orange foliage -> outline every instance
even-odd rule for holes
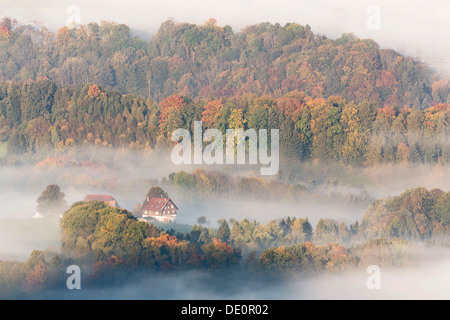
[[[207,105],[206,105],[202,114],[202,121],[205,128],[212,128],[219,117],[223,106],[222,102],[219,100],[211,100],[213,101],[209,101]]]
[[[9,39],[10,33],[9,29],[5,27],[0,25],[0,40],[5,40]]]
[[[186,103],[184,99],[181,96],[177,95],[173,95],[164,99],[161,103],[161,110],[163,113],[166,109],[173,108],[179,108]]]
[[[50,157],[36,164],[36,167],[64,167],[64,165],[63,160]]]
[[[181,111],[182,107],[186,105],[186,102],[184,98],[178,95],[173,95],[166,98],[161,102],[160,107],[161,112],[159,117],[160,131],[163,135],[167,135],[171,129],[179,128],[182,123],[180,123],[179,115]]]
[[[425,125],[429,127],[430,129],[434,129],[436,128],[438,123],[441,116],[447,114],[448,117],[448,112],[450,109],[450,105],[449,105],[442,103],[432,107],[428,108],[425,112]]]
[[[389,89],[394,93],[398,92],[397,91],[397,81],[394,74],[391,71],[387,70],[381,74],[381,78],[377,79],[376,86],[379,87],[383,87]]]
[[[185,101],[181,96],[177,95],[173,95],[166,98],[161,102],[161,106],[160,123],[162,123],[166,121],[168,113],[173,109],[178,110],[185,104]]]
[[[303,110],[305,106],[303,102],[296,98],[281,98],[277,100],[277,106],[283,111],[285,115],[291,118],[294,122],[298,121],[301,117]]]
[[[45,75],[41,76],[37,76],[36,78],[36,81],[47,81],[49,80],[47,76]]]
[[[221,251],[229,253],[234,253],[234,251],[232,247],[226,243],[221,241],[220,239],[215,238],[211,240],[213,241],[212,242],[215,247],[218,251]]]
[[[448,110],[450,110],[450,105],[444,103],[440,103],[433,107],[429,108],[429,110],[431,109],[437,112],[444,112]]]
[[[96,85],[92,85],[91,87],[90,85],[88,92],[88,96],[93,99],[98,98],[102,98],[106,97],[106,94],[102,92],[100,88]]]
[[[68,41],[70,37],[70,31],[66,26],[61,28],[57,31],[56,38],[56,40],[59,45],[65,45]]]
[[[34,295],[45,289],[46,285],[47,274],[47,270],[44,264],[38,264],[32,272],[26,275],[26,278],[22,284],[24,292],[30,295]]]
[[[93,267],[93,271],[91,275],[90,276],[91,279],[100,278],[102,277],[110,271],[115,266],[119,266],[123,264],[124,260],[117,257],[118,256],[112,255],[106,262],[102,261],[96,263]]]
[[[327,245],[330,251],[329,252],[329,253],[333,260],[335,260],[341,257],[347,257],[348,255],[347,249],[337,244],[331,243]]]
[[[385,106],[383,107],[378,109],[377,118],[384,118],[393,120],[396,116],[396,112],[392,106]]]
[[[160,248],[164,245],[166,245],[170,247],[181,244],[181,243],[176,237],[168,235],[169,234],[164,234],[156,238],[151,238],[145,239],[146,245],[150,245],[154,247]]]

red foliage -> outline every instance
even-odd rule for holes
[[[164,123],[166,121],[168,113],[172,110],[175,109],[181,109],[182,106],[186,104],[186,102],[184,98],[178,95],[173,95],[166,98],[161,102],[160,107],[161,112],[160,117],[160,124]]]
[[[202,121],[205,128],[212,128],[220,115],[220,111],[221,111],[223,106],[221,101],[219,100],[212,100],[206,105],[202,114]]]
[[[25,279],[22,285],[24,292],[30,295],[34,295],[45,289],[46,285],[47,275],[47,270],[45,265],[43,264],[38,264],[31,273],[27,274]]]
[[[396,115],[396,112],[392,106],[384,106],[386,107],[379,108],[378,111],[377,118],[383,118],[394,119]]]
[[[5,27],[0,25],[0,40],[5,40],[9,39],[10,34],[10,30],[9,29]]]

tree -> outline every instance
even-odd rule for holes
[[[43,215],[58,216],[62,214],[67,208],[67,203],[64,198],[65,196],[58,185],[49,185],[42,193],[37,200],[38,206],[37,204],[37,209],[39,213]]]
[[[342,158],[347,162],[354,162],[362,159],[366,152],[366,146],[369,140],[369,137],[366,131],[362,126],[358,116],[358,110],[353,107],[349,107],[343,110],[342,117],[342,121],[344,129],[344,142],[340,150]]]
[[[194,176],[184,171],[179,171],[181,172],[176,173],[174,177],[174,181],[175,185],[183,189],[188,190],[194,191],[196,187],[197,182]]]
[[[217,234],[218,237],[222,242],[229,243],[231,234],[229,226],[226,220],[224,219],[219,222],[220,224]]]
[[[240,253],[234,249],[228,244],[217,239],[213,239],[212,242],[202,246],[202,249],[205,255],[207,266],[214,269],[227,267],[228,268],[236,266],[239,264],[241,257]]]
[[[19,155],[27,152],[27,145],[25,137],[22,133],[15,132],[11,137],[9,142],[7,146],[7,150],[8,154],[13,155]]]
[[[302,160],[305,160],[311,157],[312,142],[313,136],[311,130],[311,113],[309,108],[305,108],[302,113],[301,119],[297,124],[297,128],[299,136],[301,147]]]
[[[240,129],[244,129],[245,124],[247,121],[248,120],[244,119],[243,110],[241,109],[232,109],[231,112],[230,116],[228,120],[228,128],[235,130]]]
[[[61,222],[61,230],[62,248],[65,253],[72,257],[80,257],[93,259],[98,256],[101,259],[109,257],[114,254],[126,263],[133,265],[137,265],[140,259],[149,259],[148,254],[155,254],[143,249],[147,248],[151,251],[153,247],[160,248],[161,242],[171,242],[174,238],[169,236],[159,239],[155,239],[161,236],[162,230],[156,228],[146,222],[138,221],[131,213],[125,210],[112,207],[102,202],[92,201],[88,202],[76,202],[64,215]]]
[[[10,83],[7,89],[7,90],[6,111],[6,118],[12,120],[14,124],[15,123],[19,123],[21,121],[21,117],[20,94],[20,90],[18,84],[14,83]]]
[[[309,223],[308,219],[296,219],[293,223],[291,228],[291,232],[293,237],[297,244],[298,243],[302,243],[307,241],[311,241],[313,233],[311,224]]]
[[[182,97],[177,95],[173,95],[164,99],[161,103],[161,112],[159,118],[159,124],[160,134],[166,137],[170,137],[173,131],[177,129],[182,128],[185,123],[182,116],[182,110],[186,105],[186,100]]]
[[[198,216],[197,223],[201,225],[208,223],[207,222],[207,220],[205,216],[200,216],[199,218]]]
[[[220,116],[221,115],[221,111],[223,107],[222,102],[219,100],[213,100],[209,101],[207,105],[206,105],[202,114],[202,122],[205,129],[212,128],[216,128],[215,124]]]
[[[302,141],[300,141],[299,136],[295,127],[294,121],[289,117],[285,117],[285,118],[281,125],[280,130],[280,137],[279,135],[280,143],[280,155],[288,160],[297,160],[302,158]]]
[[[35,267],[33,271],[27,274],[26,278],[23,284],[23,288],[24,292],[31,296],[33,296],[37,294],[46,288],[47,273],[47,269],[45,265],[44,264],[40,264]]]
[[[147,199],[150,199],[154,197],[159,198],[169,198],[168,193],[164,191],[161,187],[157,186],[153,187],[151,187],[147,194]]]

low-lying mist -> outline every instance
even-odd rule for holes
[[[350,272],[312,276],[299,275],[285,280],[276,280],[258,279],[247,274],[233,271],[225,274],[198,271],[176,272],[178,273],[143,274],[138,277],[130,277],[126,285],[108,284],[100,288],[85,288],[79,291],[61,290],[48,291],[42,298],[47,299],[88,299],[179,300],[201,300],[244,299],[248,300],[269,299],[297,300],[306,299],[417,299],[450,299],[450,249],[438,249],[434,248],[426,250],[421,265],[408,268],[381,268],[380,279],[380,289],[369,289],[367,285],[368,278],[372,275],[366,272],[366,266]]]
[[[0,257],[15,257],[21,260],[25,259],[33,249],[43,249],[47,246],[58,247],[59,239],[59,219],[55,218],[51,223],[40,223],[36,220],[28,221],[37,211],[36,200],[48,184],[59,184],[69,205],[84,198],[85,194],[109,194],[114,196],[122,207],[131,211],[144,200],[150,186],[165,184],[170,173],[183,170],[190,172],[200,168],[206,171],[216,170],[235,179],[246,176],[258,176],[259,169],[245,166],[177,166],[172,163],[169,155],[155,152],[144,153],[126,152],[121,150],[82,148],[44,158],[34,159],[21,159],[14,165],[0,166],[0,199],[2,206],[0,213]],[[407,189],[417,186],[450,190],[450,182],[447,178],[450,172],[450,168],[437,165],[389,165],[367,168],[358,168],[339,165],[313,165],[308,163],[282,164],[280,174],[267,179],[278,180],[285,184],[299,184],[315,194],[323,195],[367,192],[370,198],[375,199],[382,197],[397,195]],[[329,218],[349,224],[361,219],[367,206],[355,205],[331,201],[316,200],[312,197],[286,201],[282,199],[251,199],[244,195],[231,196],[219,194],[210,197],[200,196],[170,186],[166,190],[180,209],[175,223],[190,225],[197,223],[198,217],[205,216],[208,221],[207,227],[217,227],[217,219],[233,219],[240,220],[247,218],[265,223],[271,220],[289,217],[308,218],[313,227],[320,218]],[[19,218],[21,223],[11,221]]]

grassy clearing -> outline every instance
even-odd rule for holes
[[[375,185],[370,177],[362,174],[358,175],[355,174],[351,175],[339,175],[338,180],[345,185],[347,185],[357,187],[361,187],[368,188],[375,187]]]
[[[5,157],[7,154],[7,142],[0,142],[0,157]]]
[[[177,224],[176,222],[171,223],[171,222],[166,223],[162,222],[152,222],[152,224],[159,228],[164,230],[167,231],[171,229],[173,229],[177,232],[181,232],[186,233],[190,232],[192,229],[192,225],[181,224]]]

